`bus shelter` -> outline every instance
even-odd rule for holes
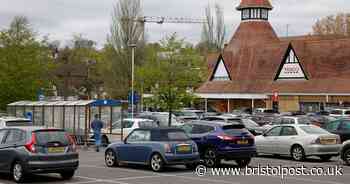
[[[112,128],[113,122],[120,121],[122,117],[122,101],[116,100],[78,100],[76,101],[19,101],[7,105],[7,113],[13,116],[28,118],[32,120],[33,125],[40,126],[45,126],[49,127],[62,128],[77,136],[87,136],[90,131],[90,123],[93,119],[95,114],[98,114],[101,119],[105,124],[104,134],[112,134]]]

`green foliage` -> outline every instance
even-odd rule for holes
[[[0,31],[0,109],[5,109],[7,104],[19,100],[35,100],[38,91],[42,88],[47,88],[49,85],[49,73],[53,66],[52,63],[51,53],[48,47],[47,40],[39,41],[36,40],[35,34],[31,28],[28,21],[25,17],[15,17],[8,29],[4,29]]]
[[[149,45],[146,49],[146,63],[141,67],[137,69],[137,87],[143,91],[153,94],[152,98],[147,101],[151,104],[149,105],[154,105],[154,108],[159,108],[163,110],[167,110],[170,114],[174,111],[189,104],[193,99],[194,97],[189,90],[198,87],[205,77],[205,66],[203,59],[193,47],[182,40],[177,38],[176,34],[174,34],[161,41],[160,45]],[[169,117],[169,125],[171,123]]]

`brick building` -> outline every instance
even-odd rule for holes
[[[222,53],[208,55],[208,63],[210,76],[206,82],[196,90],[196,94],[206,100],[206,105],[224,112],[243,107],[253,107],[272,108],[273,94],[278,94],[278,107],[281,112],[290,111],[317,111],[326,106],[343,105],[350,102],[350,38],[335,36],[316,36],[278,37],[269,22],[269,13],[273,8],[268,0],[242,0],[236,10],[241,11],[241,22],[231,40]]]

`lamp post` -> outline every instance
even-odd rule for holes
[[[132,53],[132,63],[131,67],[132,73],[131,88],[131,119],[134,119],[134,73],[135,57],[135,49],[137,45],[135,44],[129,44],[130,49],[131,47]]]

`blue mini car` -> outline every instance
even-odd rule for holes
[[[252,157],[256,155],[255,137],[247,130],[243,124],[236,124],[220,122],[208,121],[193,121],[188,123],[182,127],[190,136],[196,143],[198,147],[200,154],[201,158],[206,166],[210,167],[214,167],[220,164],[221,160],[235,160],[239,167],[243,167],[247,166],[250,162]]]
[[[198,149],[195,142],[190,139],[183,129],[176,128],[139,128],[141,129],[136,129],[131,132],[122,143],[114,143],[108,146],[105,152],[105,162],[108,167],[117,166],[124,163],[129,164],[136,164],[149,165],[153,171],[158,172],[162,170],[165,165],[184,165],[189,168],[193,168],[199,160],[199,156]]]

